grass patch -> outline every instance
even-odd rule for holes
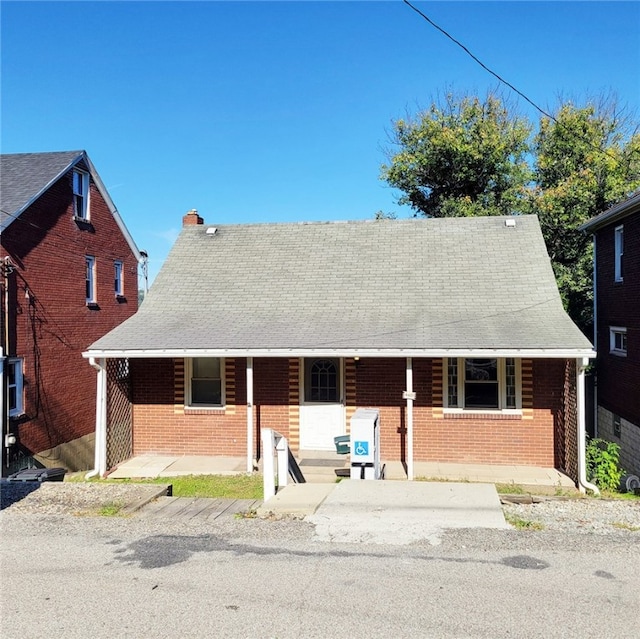
[[[640,531],[640,526],[636,526],[623,522],[613,522],[611,525],[615,528],[632,532],[636,532]]]
[[[626,492],[608,491],[602,490],[600,496],[601,499],[618,500],[636,501],[640,500],[640,496],[632,492]]]
[[[444,483],[472,483],[468,478],[460,478],[454,479],[435,476],[436,477],[419,476],[421,477],[415,477],[415,481],[427,482]]]
[[[99,507],[96,511],[96,514],[100,516],[110,517],[111,516],[118,516],[123,508],[124,508],[125,504],[121,502],[108,502]]]
[[[519,530],[524,530],[539,531],[544,530],[544,526],[542,523],[530,520],[527,520],[512,514],[507,513],[505,516],[505,520],[514,527]]]
[[[97,483],[159,485],[171,484],[173,488],[173,496],[179,497],[206,498],[255,499],[263,499],[263,481],[262,476],[257,474],[252,475],[238,474],[236,475],[189,475],[172,477],[119,479],[105,479],[93,478],[88,481]],[[83,477],[72,477],[69,481],[84,481]]]
[[[505,494],[516,494],[520,495],[524,494],[528,494],[529,491],[526,491],[522,485],[516,484],[513,481],[507,484],[503,483],[498,483],[494,485],[498,493]]]

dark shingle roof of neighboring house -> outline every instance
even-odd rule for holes
[[[640,190],[638,190],[627,199],[621,202],[616,204],[598,215],[592,218],[580,227],[580,230],[594,232],[606,225],[614,223],[623,218],[635,212],[640,211]]]
[[[322,353],[434,356],[510,351],[537,356],[592,356],[591,345],[564,311],[536,216],[390,220],[320,223],[236,225],[212,227],[205,225],[185,226],[138,313],[91,346],[87,355],[171,356],[192,355],[300,355]]]
[[[83,163],[90,173],[96,186],[102,195],[123,234],[137,259],[141,259],[139,251],[93,165],[84,150],[72,151],[10,154],[1,154],[0,159],[0,232],[4,230],[19,218],[22,213],[57,181],[75,166]]]

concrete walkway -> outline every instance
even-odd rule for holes
[[[562,473],[552,468],[543,468],[528,466],[502,465],[460,464],[435,462],[414,462],[414,475],[416,479],[424,479],[467,482],[478,482],[566,488],[575,488],[573,481]],[[206,474],[232,475],[246,472],[246,457],[140,455],[123,462],[108,476],[112,478],[143,478]],[[349,456],[336,456],[330,452],[302,451],[299,456],[299,463],[303,473],[312,475],[323,466],[335,474],[335,470],[349,470]],[[406,470],[401,462],[386,462],[386,479],[406,480]]]
[[[460,528],[485,528],[504,529],[509,527],[505,520],[498,495],[493,485],[480,483],[369,481],[345,480],[335,486],[318,508],[315,514],[307,516],[306,520],[316,525],[315,536],[318,541],[346,543],[367,543],[404,545],[425,540],[434,545],[439,544],[444,530]]]

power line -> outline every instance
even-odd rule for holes
[[[526,95],[486,65],[463,44],[444,29],[437,24],[421,11],[407,0],[403,0],[403,2],[430,24],[462,49],[478,64],[489,73],[495,77],[500,82],[507,86],[533,106],[537,110],[544,115],[558,124],[557,118],[545,111],[534,102]]]
[[[498,80],[524,99],[538,111],[551,120],[558,126],[575,138],[576,134],[551,114],[546,111],[539,106],[525,94],[486,65],[463,44],[407,0],[402,1],[432,26],[457,45],[479,65]],[[615,156],[606,149],[601,148],[593,143],[584,136],[581,140],[595,150],[606,155],[612,159],[619,165],[621,160]]]

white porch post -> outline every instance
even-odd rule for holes
[[[253,377],[253,357],[246,357],[246,369],[247,403],[247,473],[253,473],[253,459],[254,455],[253,448],[253,404],[254,400]]]
[[[105,476],[107,469],[107,382],[106,358],[101,358],[94,361],[97,368],[96,414],[95,458],[94,467],[99,477]]]
[[[414,480],[413,439],[413,400],[414,402],[413,386],[412,357],[407,357],[406,362],[406,393],[405,393],[407,405],[407,476],[408,480]]]

